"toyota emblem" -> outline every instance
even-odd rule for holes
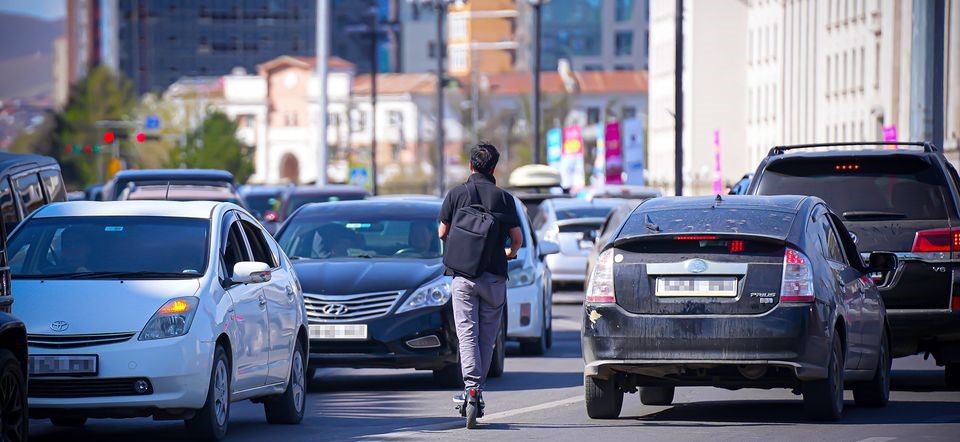
[[[59,321],[54,321],[50,326],[51,330],[58,332],[62,332],[66,330],[69,326],[68,322],[61,320],[57,320]]]
[[[701,273],[707,270],[707,264],[705,261],[698,259],[694,259],[689,262],[686,266],[688,271],[695,273]]]
[[[340,304],[328,304],[322,307],[321,312],[325,314],[334,316],[338,316],[348,313],[349,309],[346,305]]]

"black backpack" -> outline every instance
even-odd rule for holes
[[[499,242],[499,223],[493,213],[483,206],[475,183],[469,182],[464,184],[470,191],[470,205],[457,209],[453,216],[452,223],[445,244],[445,251],[443,259],[444,265],[458,274],[470,278],[477,278],[485,271],[489,264],[494,251]]]

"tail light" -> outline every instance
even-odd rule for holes
[[[960,295],[956,294],[955,293],[952,297],[951,308],[952,311],[960,311]]]
[[[780,302],[812,302],[815,298],[814,293],[813,274],[809,259],[802,253],[790,248],[786,248],[784,257],[784,261],[781,292],[780,297]]]
[[[614,249],[607,249],[599,255],[596,264],[588,282],[585,298],[585,302],[604,303],[613,303],[616,301],[615,297],[613,275],[613,259]]]
[[[931,260],[960,259],[960,228],[946,228],[944,229],[939,229],[918,231],[915,236],[911,251],[915,254],[923,259]]]

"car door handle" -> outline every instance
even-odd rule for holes
[[[259,304],[260,306],[264,306],[267,304],[267,300],[265,296],[264,295],[260,295],[259,298]]]
[[[294,290],[289,286],[288,285],[285,289],[288,297],[293,297],[295,294]]]

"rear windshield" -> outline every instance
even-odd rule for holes
[[[730,233],[767,236],[781,239],[786,238],[795,217],[794,213],[760,209],[756,207],[750,208],[719,208],[687,208],[634,212],[625,222],[618,238],[655,234],[720,233]]]
[[[556,208],[556,216],[557,220],[563,220],[579,218],[604,218],[614,207],[579,207],[575,208]]]
[[[812,195],[820,197],[836,212],[848,221],[901,219],[914,220],[930,220],[947,218],[947,204],[949,192],[943,172],[920,157],[899,155],[873,158],[795,159],[778,161],[765,170],[758,185],[757,195]]]
[[[359,193],[346,193],[346,194],[314,195],[297,195],[291,196],[288,204],[286,216],[288,216],[302,206],[309,203],[318,203],[342,201],[356,200],[360,200],[364,199],[364,195]]]
[[[243,198],[246,203],[248,208],[261,214],[271,210],[276,211],[279,206],[279,201],[275,195],[265,194],[249,194],[243,197]]]
[[[577,223],[575,224],[571,224],[563,225],[559,226],[559,233],[583,233],[600,229],[603,223]]]

